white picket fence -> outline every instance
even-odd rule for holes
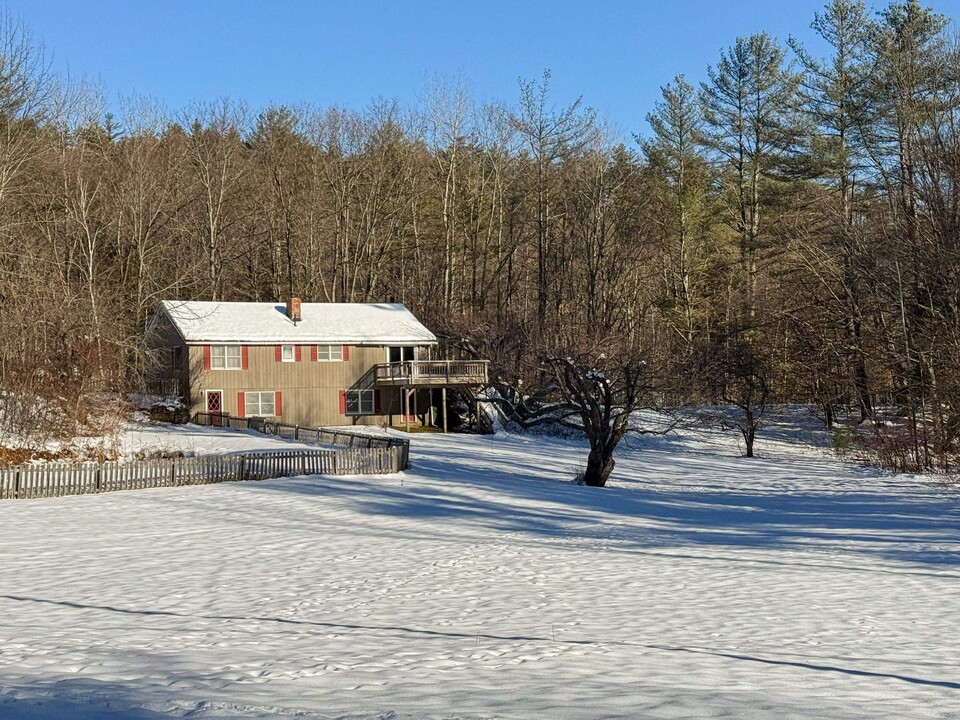
[[[396,448],[343,448],[289,451],[271,451],[241,454],[146,460],[127,462],[110,461],[101,463],[51,463],[0,468],[0,499],[39,498],[108,492],[122,490],[206,484],[231,481],[258,480],[309,474],[349,475],[354,474],[383,474],[399,472],[406,466],[406,452],[398,452]]]

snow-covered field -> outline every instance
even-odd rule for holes
[[[622,452],[611,489],[591,489],[568,482],[586,455],[580,442],[547,438],[414,435],[411,470],[396,476],[343,478],[318,477],[0,503],[0,719],[31,718],[482,718],[960,718],[960,494],[928,483],[839,464],[822,450],[786,444],[796,434],[792,416],[758,440],[759,459],[741,459],[732,433],[652,438]],[[220,443],[205,431],[185,441],[200,449]],[[257,442],[257,437],[224,433],[224,442]]]

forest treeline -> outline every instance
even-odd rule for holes
[[[749,409],[769,401],[817,403],[829,421],[840,406],[871,420],[880,409],[899,418],[909,462],[924,469],[950,462],[960,431],[960,49],[945,17],[912,1],[874,9],[856,0],[834,0],[811,20],[830,53],[815,57],[797,41],[758,34],[733,39],[697,86],[679,75],[664,86],[642,137],[625,138],[609,130],[584,102],[558,103],[550,93],[550,75],[520,83],[514,102],[478,103],[459,82],[433,82],[415,108],[377,100],[366,109],[273,107],[255,113],[226,99],[168,114],[141,100],[130,100],[114,115],[104,113],[95,93],[58,84],[23,24],[7,16],[0,37],[0,386],[6,394],[57,398],[82,414],[92,393],[138,387],[148,368],[141,339],[159,299],[354,301],[402,301],[442,336],[446,353],[490,358],[500,394],[522,415],[528,400],[557,389],[548,368],[564,363],[608,376],[625,367],[644,380],[634,403],[733,402]]]

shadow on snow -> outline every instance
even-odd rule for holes
[[[589,488],[560,480],[545,463],[554,444],[558,452],[571,452],[569,443],[542,438],[508,443],[499,438],[473,438],[473,452],[463,452],[463,439],[455,446],[436,446],[416,455],[403,485],[393,476],[361,480],[323,477],[256,484],[255,490],[350,499],[360,514],[430,519],[442,523],[477,523],[503,532],[528,534],[541,539],[575,537],[614,541],[612,549],[717,546],[874,554],[907,563],[960,566],[960,500],[914,484],[903,494],[884,484],[875,472],[814,458],[759,458],[751,461],[714,454],[675,453],[653,448],[633,451],[618,459],[619,480],[612,488]],[[730,484],[731,464],[746,477],[771,476],[769,483],[744,482],[742,488]],[[720,473],[715,470],[717,463],[728,465]]]

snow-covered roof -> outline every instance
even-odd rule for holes
[[[163,301],[161,305],[187,343],[213,342],[258,344],[301,343],[390,344],[434,344],[438,339],[402,304],[372,303],[301,303],[301,320],[296,324],[288,318],[284,303],[176,301]]]

